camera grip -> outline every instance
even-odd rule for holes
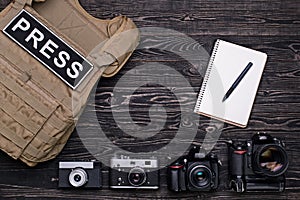
[[[168,171],[168,188],[171,190],[176,192],[181,191],[185,191],[186,189],[185,179],[185,175],[183,171],[182,171],[184,167],[183,165],[172,165],[174,166],[169,166]]]
[[[229,165],[230,174],[233,176],[243,176],[244,174],[244,165],[245,155],[246,151],[244,150],[238,150],[230,149],[230,156],[229,160],[230,164]]]
[[[231,148],[229,148],[229,154],[230,156],[229,161],[230,183],[230,187],[234,189],[237,192],[243,192],[245,191],[244,182],[243,177],[244,179],[244,172],[245,156],[246,150],[238,150]]]
[[[213,183],[215,183],[211,185],[212,189],[217,189],[219,185],[219,168],[221,164],[220,165],[218,158],[216,157],[212,157],[215,158],[211,160],[211,166],[213,174],[213,181],[214,179]]]
[[[170,190],[178,192],[180,190],[179,183],[179,170],[175,168],[172,167],[174,166],[170,166],[168,169],[168,186]]]

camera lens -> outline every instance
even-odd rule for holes
[[[197,181],[201,182],[207,179],[206,175],[202,170],[198,172],[197,171],[195,178]]]
[[[143,169],[139,168],[135,168],[131,169],[128,175],[128,179],[130,184],[134,186],[139,186],[145,183],[146,179],[146,175]]]
[[[272,144],[270,145],[265,145],[259,149],[255,155],[255,159],[256,165],[258,172],[262,173],[268,176],[278,176],[284,173],[286,170],[288,166],[288,161],[286,152],[281,146]]]
[[[80,168],[75,168],[77,169],[72,170],[70,174],[69,175],[69,183],[74,187],[80,187],[87,183],[88,181],[88,177],[86,171]]]
[[[189,180],[192,185],[196,188],[201,188],[205,187],[210,184],[212,177],[212,173],[210,169],[206,166],[202,165],[198,165],[198,166],[193,167],[191,171],[190,169],[189,176]]]
[[[74,176],[74,181],[76,182],[80,182],[81,180],[81,176],[77,174],[77,175]]]

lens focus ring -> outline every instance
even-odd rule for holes
[[[84,185],[88,182],[88,176],[85,170],[80,168],[75,168],[77,169],[72,170],[69,175],[69,183],[74,187],[80,187]]]
[[[288,160],[286,152],[283,148],[282,146],[275,144],[268,144],[260,147],[254,154],[254,171],[258,173],[266,175],[272,177],[280,176],[281,175],[287,170],[288,164]]]
[[[203,165],[196,165],[190,170],[188,175],[189,179],[189,181],[192,185],[193,187],[201,189],[208,186],[211,182],[213,177],[213,175],[211,171],[207,166]]]
[[[133,170],[132,168],[128,174],[128,180],[131,185],[135,186],[139,186],[143,185],[146,181],[147,178],[146,175],[145,171],[141,168],[133,168]]]

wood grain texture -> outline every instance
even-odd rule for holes
[[[54,160],[41,164],[31,169],[18,161],[14,161],[4,153],[0,151],[0,199],[135,199],[288,199],[299,199],[300,192],[300,148],[299,143],[300,135],[300,2],[296,0],[284,0],[262,1],[252,0],[247,1],[237,0],[232,1],[226,0],[155,0],[151,1],[141,0],[134,1],[124,0],[107,1],[101,0],[79,0],[84,8],[93,16],[104,19],[108,19],[122,14],[132,18],[138,27],[158,27],[172,29],[188,35],[204,47],[209,54],[212,50],[214,41],[219,38],[243,45],[264,52],[268,54],[268,60],[253,108],[248,128],[242,129],[226,124],[220,131],[218,123],[212,124],[208,118],[200,117],[197,135],[193,144],[201,144],[206,132],[223,131],[220,140],[213,151],[219,155],[222,162],[220,187],[216,193],[201,193],[185,192],[177,194],[167,190],[165,169],[161,169],[161,180],[160,189],[156,191],[128,190],[109,190],[107,185],[108,179],[108,167],[103,168],[104,189],[100,190],[57,190],[58,162],[65,160],[87,160],[93,158],[84,146],[75,130],[69,141],[60,155]],[[116,144],[123,148],[133,150],[159,148],[167,144],[175,135],[181,120],[179,101],[184,105],[193,104],[195,100],[187,92],[185,86],[180,83],[174,83],[174,90],[186,97],[183,101],[171,95],[172,91],[153,86],[142,87],[131,96],[125,96],[112,102],[114,85],[129,71],[140,65],[151,63],[158,63],[172,67],[188,80],[196,93],[202,82],[202,76],[193,69],[198,66],[205,73],[206,65],[193,66],[183,58],[166,51],[159,50],[160,33],[147,36],[155,45],[150,45],[136,51],[121,71],[114,78],[102,78],[99,82],[95,96],[95,102],[90,101],[84,113],[87,118],[84,123],[79,124],[80,128],[88,133],[97,132],[99,126],[89,119],[96,111],[99,122],[113,143],[104,145],[103,149],[109,150]],[[274,136],[284,139],[290,163],[287,175],[287,191],[279,194],[266,193],[238,194],[228,190],[227,177],[227,157],[226,146],[223,142],[231,138],[247,139],[257,132],[267,132]],[[112,117],[110,105],[129,104],[131,116],[135,123],[142,126],[147,124],[152,120],[164,120],[159,112],[154,114],[154,118],[149,119],[149,104],[161,104],[167,111],[167,120],[164,130],[150,140],[134,140],[130,137],[125,136],[115,123]],[[124,108],[116,109],[123,124],[130,126]],[[11,0],[1,0],[0,9],[4,9]],[[183,125],[192,127],[197,122],[186,120]],[[123,90],[130,89],[132,84],[130,80]],[[187,44],[176,48],[184,48],[192,44]],[[140,74],[136,74],[137,81]],[[180,141],[184,143],[189,141]]]

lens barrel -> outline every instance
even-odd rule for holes
[[[147,176],[146,175],[145,171],[141,168],[134,168],[132,169],[131,169],[128,175],[128,180],[130,184],[134,186],[138,186],[143,185],[146,181]]]
[[[265,144],[267,145],[263,145],[260,147],[254,152],[253,161],[254,166],[253,167],[254,171],[257,173],[263,174],[270,177],[276,177],[282,175],[287,170],[288,166],[288,159],[287,154],[283,147],[277,144]]]
[[[206,188],[211,183],[212,179],[212,173],[210,169],[207,166],[203,165],[196,165],[188,172],[188,176],[189,180],[188,180],[191,184],[194,187],[200,189]]]
[[[69,175],[69,183],[74,187],[81,187],[87,183],[88,181],[88,176],[85,170],[81,168],[77,168],[73,170],[72,170]]]

